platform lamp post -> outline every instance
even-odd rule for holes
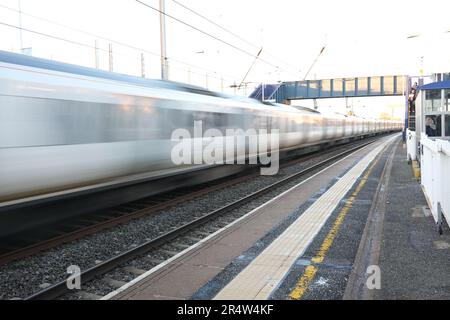
[[[408,75],[404,80],[405,86],[404,95],[405,93],[405,105],[404,124],[404,128],[402,132],[402,139],[405,144],[406,141],[406,131],[408,127],[409,119],[409,101],[408,99],[409,93],[411,89],[411,79]],[[424,56],[421,56],[420,68],[419,72],[422,77],[423,74],[423,60]],[[417,38],[421,36],[420,34],[414,34],[407,37],[406,40]]]
[[[420,68],[419,72],[420,76],[423,76],[424,72],[423,68],[424,56],[422,56],[424,55],[420,56]],[[411,35],[406,38],[408,40],[417,38],[421,37],[421,34],[413,34],[415,35]]]
[[[407,76],[404,82],[405,82],[405,113],[404,120],[403,141],[406,141],[406,129],[408,128],[409,120],[409,102],[408,98],[412,85],[412,78],[409,76]],[[425,72],[424,74],[424,61],[425,55],[421,54],[419,57],[420,61],[419,65],[420,65],[419,74],[418,85],[422,85],[424,81]],[[421,34],[413,34],[408,36],[407,36],[406,40],[409,40],[423,37],[423,35]]]
[[[421,56],[420,57],[420,68],[419,73],[422,78],[424,75],[424,55],[423,55]],[[416,38],[420,38],[421,37],[426,36],[426,33],[425,35],[421,34],[412,34],[414,35],[409,35],[406,39],[408,40]],[[441,32],[445,34],[450,33],[450,30],[446,30],[446,31]],[[439,33],[441,33],[440,31]]]

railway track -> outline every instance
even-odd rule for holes
[[[130,221],[154,213],[213,191],[221,189],[243,181],[249,177],[243,176],[217,183],[208,183],[170,192],[125,204],[103,211],[99,213],[89,214],[88,217],[80,216],[65,222],[61,222],[56,225],[53,230],[47,231],[42,236],[46,234],[59,234],[59,235],[38,241],[33,244],[33,239],[39,239],[40,234],[30,235],[15,235],[7,240],[11,243],[18,239],[24,242],[31,242],[30,244],[19,247],[10,246],[11,250],[3,249],[4,253],[0,255],[0,265],[6,264],[18,259],[23,258],[68,242],[76,240],[89,235]],[[74,229],[69,231],[64,232],[63,229]],[[103,221],[97,221],[100,219],[106,219]]]
[[[87,236],[106,229],[152,214],[217,190],[221,190],[246,181],[258,175],[257,168],[252,168],[241,173],[195,186],[185,187],[124,204],[96,212],[78,216],[49,225],[15,234],[0,239],[0,266],[11,262],[58,246]],[[306,161],[315,157],[317,152],[307,154],[282,161],[281,168],[289,166],[299,161]],[[348,144],[343,144],[330,149],[346,148]]]
[[[127,263],[140,257],[145,259],[149,257],[149,252],[154,252],[157,256],[173,256],[196,241],[198,241],[233,221],[236,217],[227,217],[226,215],[271,192],[323,168],[329,164],[373,143],[377,138],[360,141],[357,145],[343,151],[314,164],[302,170],[286,176],[262,188],[184,224],[162,234],[141,244],[93,266],[85,270],[80,274],[81,284],[84,289],[89,283],[101,280],[104,275],[118,269],[127,267]],[[214,185],[187,194],[183,194],[176,198],[157,204],[149,208],[139,210],[133,214],[143,215],[158,211],[162,209],[212,191],[230,186],[250,179],[251,175],[245,175]],[[30,300],[49,299],[55,299],[59,297],[66,299],[75,299],[70,296],[78,294],[68,289],[66,281],[61,281],[25,298]],[[137,217],[130,213],[121,217],[117,217],[115,221],[107,221],[101,225],[95,225],[83,230],[82,234],[88,234],[96,231]],[[70,241],[71,237],[77,238],[77,234],[61,236],[66,238],[53,239],[52,241]],[[85,292],[83,297],[100,297],[94,293]],[[120,280],[109,280],[110,283],[114,281],[117,288],[122,284]],[[154,259],[157,264],[165,259]],[[300,160],[293,160],[286,163],[286,165]],[[213,226],[205,229],[209,222]],[[312,159],[315,155],[310,155],[306,157]],[[36,251],[41,244],[34,246]],[[25,250],[33,250],[32,246]],[[167,250],[167,247],[176,249]],[[53,245],[47,242],[47,246]],[[43,250],[43,246],[38,250]]]

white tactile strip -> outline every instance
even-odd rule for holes
[[[380,152],[398,136],[394,136],[371,151],[316,201],[290,226],[244,269],[226,286],[213,299],[222,300],[241,299],[239,300],[259,300],[268,299],[273,290],[277,288],[296,260],[303,254],[342,199],[352,187],[356,181]]]

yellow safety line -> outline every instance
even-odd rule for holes
[[[361,190],[364,186],[371,172],[375,165],[378,161],[376,160],[369,168],[366,173],[363,177],[355,190],[347,200],[344,206],[339,213],[333,226],[324,240],[320,248],[316,254],[316,256],[311,259],[311,262],[316,264],[318,263],[322,263],[328,251],[332,245],[334,240],[345,217],[355,201],[357,196]],[[294,289],[290,292],[289,298],[293,300],[297,300],[301,299],[304,294],[310,283],[313,279],[318,270],[318,267],[313,265],[308,265],[303,274],[297,283]]]
[[[412,162],[412,168],[414,175],[417,180],[420,179],[421,175],[420,168],[418,163],[419,162],[415,160],[413,161]]]

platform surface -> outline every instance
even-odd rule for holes
[[[419,183],[415,179],[411,167],[405,159],[405,148],[399,143],[392,167],[390,184],[387,193],[385,215],[382,232],[379,262],[381,273],[381,289],[374,292],[373,298],[378,299],[450,299],[450,230],[445,224],[443,235],[439,235],[433,218],[428,208],[426,200]]]
[[[388,138],[384,138],[368,148],[360,150],[281,195],[266,205],[256,209],[236,223],[172,260],[163,267],[152,270],[139,280],[120,289],[106,297],[111,299],[400,299],[450,298],[450,231],[446,229],[441,237],[437,232],[432,217],[427,215],[426,202],[419,184],[406,160],[405,150],[398,136],[387,143]],[[380,268],[381,288],[370,290],[366,287],[367,267],[374,264]],[[301,235],[299,243],[288,248],[296,233]],[[320,220],[309,212],[315,208],[322,213]],[[275,248],[281,255],[270,255]],[[251,290],[249,282],[256,284]]]

